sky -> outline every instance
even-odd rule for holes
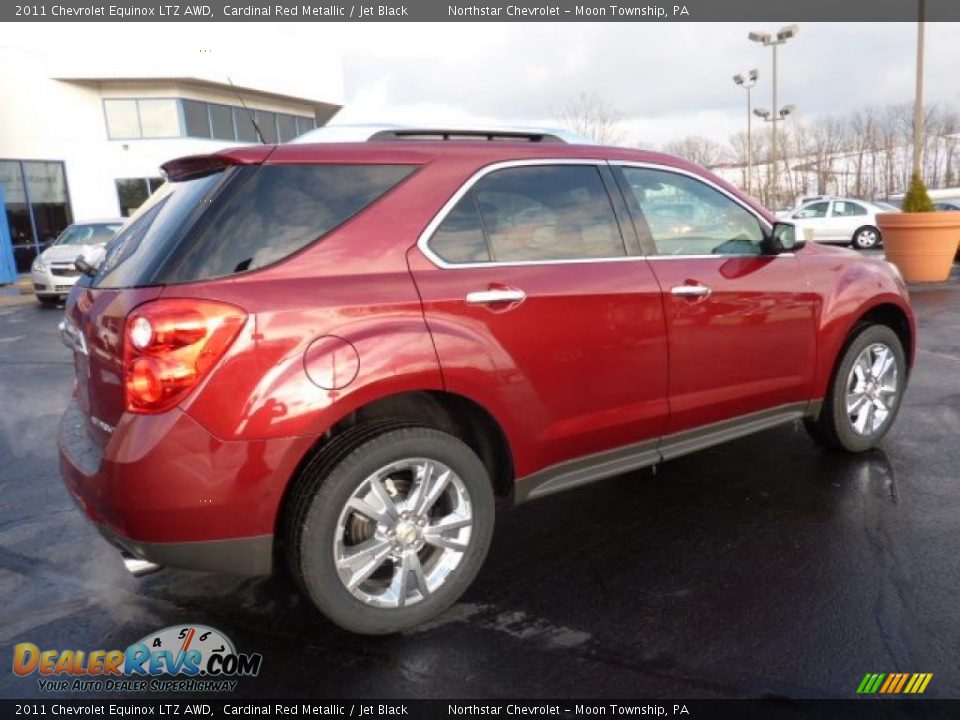
[[[177,52],[184,58],[211,47],[232,63],[254,64],[261,75],[283,78],[293,73],[334,95],[341,91],[345,107],[333,122],[390,122],[436,126],[448,123],[558,125],[570,100],[583,92],[595,94],[621,115],[624,141],[646,147],[658,147],[688,135],[702,135],[722,142],[746,125],[746,93],[733,84],[732,75],[757,68],[761,78],[754,92],[754,106],[771,107],[771,50],[746,40],[749,30],[775,30],[785,23],[332,23],[266,23],[194,24],[104,23],[58,24],[21,25],[0,43],[27,43],[120,63],[129,55],[164,57]],[[913,101],[917,24],[913,23],[800,23],[800,33],[779,50],[779,101],[796,105],[800,116],[840,115],[872,106]],[[926,102],[951,103],[960,109],[960,24],[927,23],[925,93]]]

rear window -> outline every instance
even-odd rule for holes
[[[118,288],[151,284],[155,275],[172,250],[176,248],[191,220],[201,213],[200,205],[211,199],[234,169],[183,182],[163,184],[136,212],[107,246],[107,252],[92,283],[96,287]]]
[[[289,256],[344,223],[411,174],[417,167],[406,165],[311,165],[237,166],[193,180],[165,184],[140,209],[111,244],[94,284],[101,287],[126,287],[139,285],[180,283],[231,275],[260,268]]]
[[[414,166],[390,165],[270,165],[246,169],[245,174],[219,208],[210,212],[211,217],[204,219],[204,227],[196,232],[164,274],[164,282],[181,282],[229,275],[260,268],[289,256],[343,223],[373,202],[413,172]]]

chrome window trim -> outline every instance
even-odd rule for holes
[[[719,192],[735,202],[756,218],[765,229],[771,230],[773,226],[765,217],[757,213],[755,209],[724,188],[705,177],[687,170],[668,165],[635,161],[610,161],[611,167],[632,167],[657,170],[687,176],[704,184]]]
[[[593,159],[575,158],[538,158],[498,162],[483,167],[466,180],[448,201],[443,205],[418,238],[417,247],[436,266],[443,269],[463,269],[497,267],[529,266],[634,261],[645,259],[643,255],[629,256],[624,246],[624,255],[615,257],[575,258],[548,260],[501,261],[453,263],[444,260],[429,248],[429,241],[436,230],[460,200],[478,182],[487,175],[498,170],[519,167],[560,165],[593,166],[598,169],[608,165],[608,161],[600,158]]]
[[[772,231],[773,225],[753,208],[738,197],[709,179],[685,169],[663,164],[634,161],[610,161],[611,167],[631,167],[656,170],[687,176],[719,192],[734,202],[745,210],[757,220],[766,232]],[[693,259],[722,258],[753,257],[793,257],[794,253],[782,253],[774,255],[740,253],[734,254],[689,255],[680,254],[674,255],[645,255],[646,260]]]
[[[737,197],[708,179],[689,171],[666,164],[631,161],[610,160],[595,158],[537,158],[497,162],[481,168],[468,178],[441,208],[419,236],[416,245],[428,260],[439,268],[451,270],[496,267],[513,267],[591,263],[632,262],[649,260],[700,259],[726,260],[731,258],[782,257],[794,257],[794,253],[783,253],[775,255],[762,255],[743,253],[696,255],[626,255],[619,257],[576,258],[549,260],[499,261],[452,263],[444,260],[429,248],[429,241],[436,230],[464,195],[480,180],[487,175],[498,170],[516,167],[556,165],[588,165],[598,167],[633,167],[658,170],[684,175],[701,182],[728,197],[755,217],[765,230],[772,230],[773,224]]]

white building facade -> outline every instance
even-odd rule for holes
[[[162,182],[160,165],[171,158],[249,144],[283,142],[329,121],[342,108],[342,76],[338,61],[294,77],[272,78],[243,73],[241,65],[232,78],[211,63],[196,60],[175,68],[164,58],[131,66],[115,60],[97,67],[50,51],[0,46],[0,185],[18,270],[25,273],[37,252],[71,222],[129,215]]]

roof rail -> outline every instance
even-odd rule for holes
[[[502,141],[555,142],[567,142],[557,134],[544,131],[481,130],[433,129],[392,129],[378,132],[371,136],[367,141],[411,140],[415,139],[432,140],[473,140]]]
[[[331,125],[319,127],[290,141],[295,144],[334,142],[371,142],[420,140],[433,141],[503,141],[584,144],[593,144],[591,141],[570,131],[562,129],[506,126],[502,127],[420,127],[380,124],[358,124],[354,125]]]

